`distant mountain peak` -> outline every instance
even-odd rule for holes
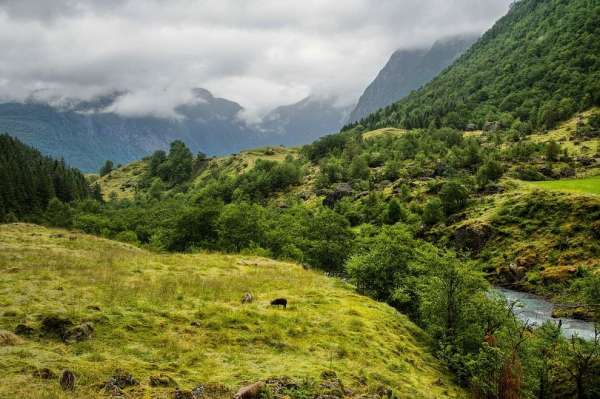
[[[350,115],[348,122],[355,122],[378,110],[396,102],[428,82],[454,61],[478,39],[479,35],[467,34],[462,34],[441,38],[434,42],[430,48],[404,49],[396,50],[374,80],[366,89],[359,99],[358,103]]]

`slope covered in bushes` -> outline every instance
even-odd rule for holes
[[[446,126],[458,128],[483,128],[489,123],[507,128],[513,126],[523,131],[552,126],[575,113],[600,103],[600,6],[596,1],[580,0],[522,0],[513,4],[509,13],[501,19],[456,62],[427,85],[403,100],[370,115],[358,123],[369,129],[393,126],[408,128],[422,128],[432,126]]]

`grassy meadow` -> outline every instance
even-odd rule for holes
[[[241,385],[273,376],[317,380],[324,370],[334,370],[355,396],[375,392],[383,386],[391,387],[399,398],[440,398],[463,397],[464,393],[453,385],[451,378],[427,350],[426,335],[405,317],[386,305],[358,295],[346,283],[296,265],[252,256],[209,254],[156,254],[129,245],[59,229],[50,229],[28,224],[0,224],[0,335],[8,338],[0,340],[1,398],[86,398],[102,396],[102,386],[118,368],[130,373],[141,383],[125,391],[128,398],[170,398],[174,388],[156,388],[149,385],[149,377],[160,375],[171,377],[183,389],[191,389],[199,384],[221,384],[227,397]],[[40,333],[41,320],[52,315],[68,319],[75,324],[91,322],[95,330],[90,338],[79,342],[66,343]],[[46,367],[58,376],[64,368],[72,370],[78,377],[74,393],[65,393],[59,387],[58,378],[40,379],[31,374]],[[277,297],[286,297],[289,302],[287,310],[269,307],[269,301]],[[34,333],[28,337],[11,334],[20,323],[33,328]],[[246,291],[256,297],[253,303],[241,304],[240,300]]]
[[[529,185],[547,190],[561,191],[574,193],[600,195],[600,176],[592,176],[587,178],[577,179],[567,179],[550,181],[528,182]]]

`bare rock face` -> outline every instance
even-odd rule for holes
[[[238,391],[234,396],[234,399],[257,399],[265,387],[265,383],[261,381],[254,383],[241,388]]]

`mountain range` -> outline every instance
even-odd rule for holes
[[[348,107],[339,107],[328,101],[309,97],[297,103],[275,109],[264,118],[264,123],[250,124],[239,118],[243,107],[235,102],[214,96],[207,89],[193,89],[194,101],[176,108],[179,118],[171,119],[150,116],[128,117],[109,111],[111,106],[122,93],[116,93],[83,102],[74,101],[58,106],[31,100],[23,103],[11,102],[0,104],[0,132],[5,132],[51,156],[65,159],[68,163],[85,171],[96,171],[105,160],[110,159],[116,164],[125,163],[144,157],[158,149],[167,149],[171,141],[183,140],[193,152],[203,152],[210,155],[221,155],[238,151],[244,148],[278,144],[293,145],[307,143],[323,134],[338,131],[348,114]]]
[[[193,100],[176,108],[177,119],[151,116],[124,116],[115,112],[113,105],[126,91],[116,92],[86,101],[64,101],[58,106],[33,98],[24,102],[8,102],[0,104],[0,132],[9,134],[55,158],[64,158],[67,163],[88,172],[95,171],[109,158],[116,164],[124,164],[148,155],[158,149],[166,149],[173,140],[183,140],[193,152],[202,152],[208,155],[222,155],[238,152],[245,148],[273,145],[289,146],[307,144],[324,135],[338,131],[346,122],[358,120],[400,99],[427,82],[449,65],[478,38],[469,35],[450,37],[436,41],[430,49],[397,50],[372,83],[368,86],[355,107],[337,104],[337,98],[309,96],[296,103],[277,107],[268,113],[258,123],[250,123],[241,118],[243,106],[231,100],[215,97],[210,91],[200,88],[193,89]]]

